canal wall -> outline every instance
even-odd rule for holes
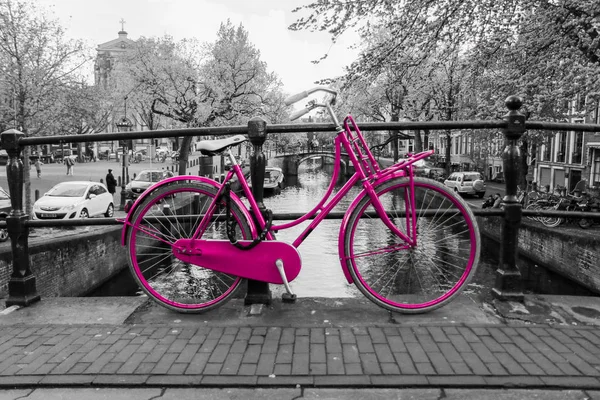
[[[29,241],[30,266],[36,278],[36,285],[38,293],[41,297],[74,297],[83,296],[103,283],[124,268],[127,264],[127,257],[125,248],[120,245],[121,228],[116,226],[108,227],[89,227],[87,231],[81,228],[56,230],[44,229],[36,230]],[[0,298],[7,294],[8,282],[13,269],[10,241],[0,251]]]
[[[600,232],[564,225],[554,228],[549,228],[526,219],[524,219],[519,229],[519,255],[572,281],[595,293],[600,295]],[[489,218],[477,217],[481,234],[491,239],[496,243],[500,243],[502,218]],[[531,275],[531,271],[524,270],[524,263],[517,262],[523,276],[527,277]]]

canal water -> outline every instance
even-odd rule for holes
[[[340,265],[337,245],[341,220],[334,219],[323,221],[298,248],[302,258],[302,269],[298,277],[290,284],[297,297],[321,297],[338,298],[363,296],[356,287],[347,283]],[[283,189],[280,194],[265,197],[264,204],[276,214],[305,212],[313,209],[325,193],[329,183],[333,167],[329,165],[302,164],[297,176],[286,176]],[[550,272],[522,258],[518,262],[524,273],[525,291],[530,293],[587,295],[591,293],[577,285],[569,284],[564,278],[555,276]],[[498,264],[497,243],[484,239],[482,243],[482,255],[478,269],[469,286],[465,291],[482,301],[488,299],[494,284],[495,274]],[[141,293],[136,283],[129,273],[129,268],[125,268],[122,272],[99,288],[88,296],[134,296]],[[278,233],[277,238],[284,241],[293,242],[310,222],[306,222],[297,226]],[[345,212],[359,190],[356,186],[335,208],[333,212]],[[283,286],[271,285],[273,296],[278,297],[285,291]],[[344,183],[341,178],[337,184],[340,188]]]

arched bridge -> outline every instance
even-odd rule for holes
[[[335,161],[335,153],[331,151],[317,151],[305,152],[300,152],[285,154],[278,154],[271,156],[269,165],[275,166],[281,168],[284,174],[289,175],[297,175],[299,166],[311,159],[321,159],[323,164],[333,164]],[[350,175],[354,173],[354,168],[350,161],[348,155],[342,152],[340,162],[341,174],[346,175]]]

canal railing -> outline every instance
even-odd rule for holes
[[[36,277],[31,268],[28,247],[30,228],[43,227],[66,227],[100,225],[121,225],[115,218],[102,218],[54,221],[48,220],[33,220],[23,211],[24,165],[21,157],[24,147],[41,145],[109,141],[127,140],[187,137],[219,137],[237,134],[247,134],[253,149],[250,158],[250,165],[253,185],[252,190],[261,210],[266,211],[263,201],[263,186],[266,162],[263,146],[269,135],[284,135],[290,133],[319,132],[335,132],[335,125],[327,123],[293,124],[269,124],[261,117],[249,119],[247,126],[210,127],[112,133],[34,137],[27,137],[24,133],[11,129],[0,134],[0,146],[9,153],[6,168],[12,209],[5,221],[0,221],[0,228],[6,228],[11,242],[12,262],[12,272],[8,284],[7,307],[12,305],[27,306],[41,299],[36,290]],[[523,210],[517,196],[518,177],[521,164],[519,141],[527,129],[535,130],[590,132],[600,132],[600,124],[559,123],[536,121],[526,121],[525,115],[519,111],[523,100],[513,95],[505,100],[508,111],[501,119],[490,121],[450,121],[359,123],[362,131],[468,130],[495,129],[502,131],[506,140],[502,158],[506,189],[502,209],[474,209],[474,215],[485,217],[502,217],[499,261],[492,293],[495,298],[506,301],[523,301],[523,286],[520,272],[517,266],[518,250],[518,232],[523,216],[557,216],[571,218],[591,218],[600,221],[600,213],[589,213],[565,211],[541,211]],[[272,300],[268,283],[249,281],[245,300],[246,304],[268,304]],[[303,213],[273,214],[274,220],[287,220],[299,218]],[[342,219],[345,213],[331,213],[328,218]],[[181,154],[186,162],[188,154]]]

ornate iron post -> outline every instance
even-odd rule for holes
[[[7,224],[7,229],[11,242],[13,261],[13,271],[8,284],[8,298],[5,303],[7,307],[14,305],[27,306],[41,299],[36,290],[36,280],[30,268],[28,245],[29,228],[25,225],[29,217],[23,210],[23,193],[24,167],[21,158],[21,148],[18,141],[26,135],[16,129],[10,129],[0,134],[0,139],[2,146],[7,152],[9,156],[6,169],[12,209],[6,220]]]
[[[128,174],[129,158],[129,140],[125,139],[119,140],[119,144],[123,147],[122,164],[122,179],[121,184],[120,203],[119,210],[121,211],[125,210],[126,199],[127,195],[126,188]],[[133,125],[125,116],[115,123],[115,124],[119,133],[125,133],[130,131]]]
[[[506,99],[505,103],[509,111],[503,118],[507,123],[507,127],[503,130],[506,140],[506,146],[502,154],[506,188],[506,194],[503,199],[504,207],[504,216],[501,237],[499,264],[496,274],[495,286],[492,291],[493,296],[504,301],[523,301],[522,283],[521,274],[517,266],[518,250],[518,233],[522,215],[522,206],[517,199],[517,188],[519,173],[521,166],[521,158],[518,141],[525,131],[525,123],[526,117],[518,111],[522,105],[522,98],[515,96],[511,96]]]
[[[266,163],[266,158],[262,148],[267,136],[266,128],[267,124],[265,120],[259,117],[255,117],[248,121],[248,133],[250,141],[253,146],[253,152],[250,158],[252,192],[264,217],[266,208],[263,202],[263,197],[264,182]],[[245,305],[256,304],[270,304],[272,299],[271,292],[268,283],[250,280],[248,280],[247,293],[245,299]]]

